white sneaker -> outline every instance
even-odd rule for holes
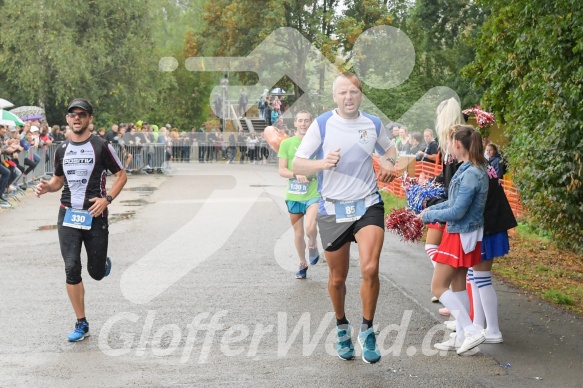
[[[466,333],[465,339],[463,343],[459,349],[457,349],[457,354],[460,355],[465,353],[471,350],[476,347],[480,344],[484,342],[486,338],[485,337],[483,333],[476,334],[472,334]]]
[[[440,343],[435,344],[435,348],[442,350],[456,350],[462,346],[463,342],[460,338],[456,340],[457,334],[455,333],[450,333],[450,340]],[[481,351],[479,347],[476,347],[463,354],[463,356],[471,356],[476,354]],[[456,348],[452,348],[453,345]]]
[[[456,320],[448,320],[450,321],[445,321],[444,324],[448,330],[450,330],[455,332],[456,330]]]
[[[450,350],[455,350],[461,347],[463,343],[462,339],[458,340],[456,335],[454,334],[446,341],[440,343],[436,343],[434,346],[436,349],[441,350],[449,351]]]
[[[491,333],[486,330],[483,330],[482,332],[486,338],[484,342],[486,344],[494,344],[501,343],[503,342],[503,338],[501,332],[495,333]]]

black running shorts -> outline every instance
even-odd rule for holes
[[[317,219],[318,228],[322,244],[326,251],[335,251],[341,248],[346,242],[356,242],[355,234],[365,226],[374,225],[378,226],[384,230],[384,205],[382,202],[371,206],[367,209],[365,213],[359,220],[352,222],[340,223],[336,223],[336,215],[324,215],[318,214]]]

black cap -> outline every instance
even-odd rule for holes
[[[69,112],[74,108],[80,108],[86,111],[92,116],[93,108],[90,102],[84,99],[79,98],[72,101],[71,101],[68,107],[68,112]]]

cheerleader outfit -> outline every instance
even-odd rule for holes
[[[484,231],[484,211],[488,189],[488,176],[484,170],[465,161],[459,167],[450,182],[448,200],[430,207],[422,215],[423,223],[446,223],[441,243],[433,259],[436,262],[450,265],[456,268],[462,267],[469,268],[481,261],[481,248]]]
[[[467,233],[449,233],[446,226],[443,234],[441,243],[433,259],[436,262],[449,265],[456,268],[464,267],[469,268],[477,264],[481,261],[482,253],[481,249],[483,233],[483,228]]]

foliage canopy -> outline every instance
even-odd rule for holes
[[[583,10],[576,0],[558,0],[550,2],[483,0],[480,4],[493,10],[492,14],[487,18],[475,43],[477,53],[476,60],[463,71],[477,83],[487,87],[483,102],[488,109],[493,110],[505,124],[511,139],[508,153],[513,169],[513,177],[533,222],[554,233],[557,240],[572,248],[582,249],[583,245],[583,104],[582,100],[583,76]]]

